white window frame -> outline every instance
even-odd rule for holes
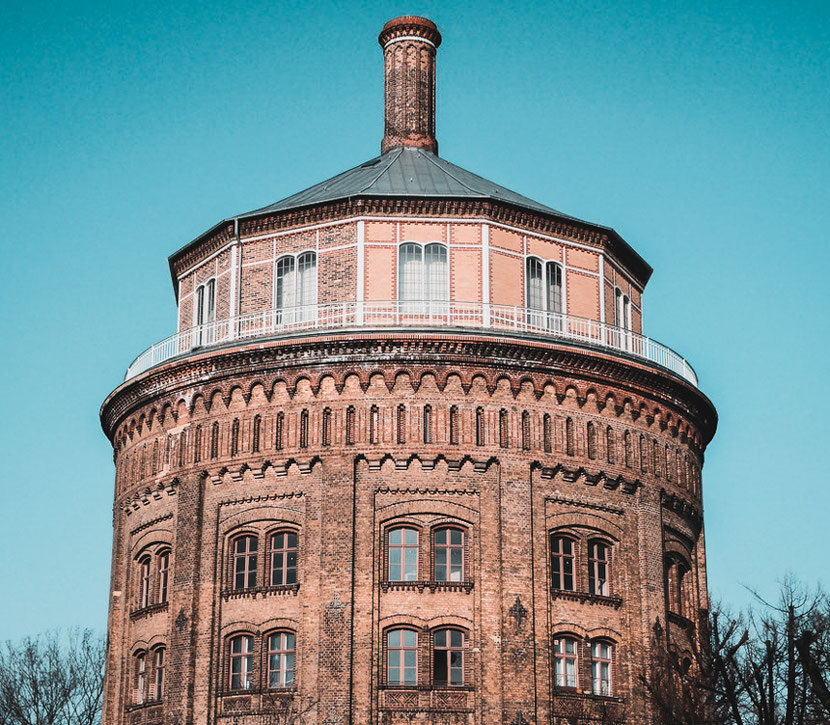
[[[402,310],[405,314],[426,315],[447,314],[450,298],[450,271],[449,246],[443,242],[438,241],[426,242],[404,241],[398,244],[397,255],[397,299],[401,306]],[[431,247],[440,247],[445,254],[446,266],[443,283],[446,291],[445,296],[440,296],[431,290],[430,279],[426,262],[427,250]],[[405,296],[406,291],[405,278],[403,271],[403,249],[409,246],[417,247],[420,251],[420,257],[418,267],[418,274],[420,279],[417,285],[419,293],[414,297]]]
[[[296,253],[281,254],[274,262],[273,271],[273,286],[272,307],[275,325],[286,325],[313,320],[317,318],[319,267],[319,255],[315,249],[306,249]],[[279,281],[278,272],[280,264],[287,259],[292,259],[293,288],[290,297],[291,305],[285,305],[278,297]],[[311,293],[307,295],[308,299],[302,302],[301,297],[306,294],[305,288],[301,287],[300,262],[307,255],[313,255],[313,267],[314,271],[312,280]]]
[[[528,311],[527,316],[527,323],[534,327],[560,331],[564,329],[565,291],[564,281],[565,271],[561,262],[553,260],[546,260],[536,255],[526,255],[524,264],[525,286],[525,305]],[[531,299],[533,292],[531,288],[530,265],[534,262],[541,266],[541,301]],[[551,309],[551,269],[558,273],[558,305],[559,309]]]
[[[195,331],[193,343],[194,347],[210,344],[216,339],[216,292],[217,282],[216,277],[212,277],[196,287],[193,296],[193,327]]]

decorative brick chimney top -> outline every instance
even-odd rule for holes
[[[441,42],[441,36],[435,24],[426,18],[411,16],[402,16],[387,22],[377,38],[384,52],[385,126],[381,149],[382,154],[396,147],[405,146],[423,148],[438,154],[438,145],[435,135],[435,63],[436,51]]]

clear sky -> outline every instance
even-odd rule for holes
[[[382,133],[382,61],[376,36],[385,20],[405,13],[426,15],[437,23],[445,39],[438,56],[437,131],[442,157],[573,216],[615,227],[656,270],[645,294],[645,332],[688,356],[720,414],[719,432],[707,453],[703,476],[710,583],[713,594],[739,605],[747,602],[746,583],[771,596],[785,571],[829,584],[830,484],[825,456],[830,445],[828,274],[830,267],[830,3],[762,0],[522,3],[376,2],[94,2],[30,2],[5,5],[0,30],[0,179],[3,414],[0,418],[0,640],[73,624],[104,629],[110,568],[113,473],[111,449],[98,424],[98,407],[139,351],[175,330],[175,308],[166,257],[222,218],[270,203],[377,155]]]

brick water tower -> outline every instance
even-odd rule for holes
[[[258,725],[281,723],[475,725],[654,721],[639,682],[651,665],[655,630],[683,657],[704,621],[707,603],[700,474],[705,448],[715,432],[716,413],[684,358],[642,334],[642,292],[653,270],[615,230],[561,214],[440,158],[435,133],[435,62],[442,35],[429,19],[402,16],[386,24],[379,35],[384,61],[385,129],[380,156],[273,205],[225,219],[169,257],[178,310],[178,332],[141,353],[101,409],[102,426],[113,444],[116,470],[112,575],[104,714],[105,725]]]

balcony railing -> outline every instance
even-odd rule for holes
[[[207,348],[255,338],[284,336],[313,331],[361,329],[381,330],[398,327],[474,329],[546,339],[578,342],[616,351],[657,364],[697,386],[697,376],[689,363],[673,350],[643,335],[591,319],[512,306],[448,301],[366,301],[319,304],[265,311],[228,318],[182,331],[155,344],[139,355],[126,371],[125,381],[163,362]]]

